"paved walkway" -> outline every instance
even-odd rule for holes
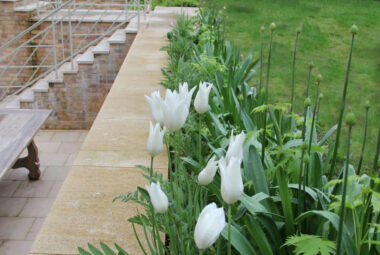
[[[130,203],[112,202],[113,198],[123,193],[127,193],[135,190],[137,186],[144,186],[147,182],[141,175],[141,170],[134,166],[139,165],[149,165],[150,159],[146,152],[146,142],[148,137],[151,115],[148,103],[144,100],[144,95],[158,89],[164,92],[159,85],[162,75],[161,70],[167,62],[166,52],[159,50],[168,43],[166,35],[171,28],[181,8],[156,8],[146,28],[140,30],[136,37],[108,95],[58,195],[33,245],[30,254],[77,254],[77,246],[86,247],[88,242],[98,245],[100,241],[110,245],[117,243],[132,255],[142,254],[134,237],[132,227],[126,220],[137,213],[136,206]],[[167,175],[167,156],[163,153],[155,159],[155,169]]]
[[[30,182],[27,176],[28,172],[25,168],[21,168],[8,171],[7,175],[2,178],[0,182],[0,255],[24,255],[28,254],[33,242],[53,203],[84,140],[87,135],[88,131],[47,131],[43,130],[38,132],[35,139],[39,152],[42,174],[39,181]]]

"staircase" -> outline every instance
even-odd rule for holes
[[[143,16],[134,16],[125,26],[115,30],[112,34],[99,40],[96,44],[90,46],[81,54],[76,55],[72,60],[63,62],[45,75],[23,90],[19,94],[9,95],[0,103],[0,107],[18,109],[52,109],[53,113],[45,125],[45,128],[66,129],[88,129],[94,120],[109,90],[117,75],[119,69],[139,28],[147,25],[150,18],[150,13]],[[24,11],[32,9],[32,5],[24,6]]]

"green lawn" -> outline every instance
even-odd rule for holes
[[[372,165],[374,154],[380,117],[380,1],[318,0],[217,0],[208,0],[206,5],[215,5],[219,8],[226,7],[227,22],[226,27],[229,39],[242,47],[246,53],[252,49],[255,56],[259,57],[260,39],[259,28],[264,25],[266,30],[264,39],[268,47],[269,37],[269,24],[274,21],[277,26],[274,43],[270,80],[272,101],[281,102],[290,102],[291,76],[291,66],[296,28],[302,25],[302,32],[300,36],[296,68],[295,89],[296,93],[295,110],[301,113],[303,104],[308,62],[312,60],[316,66],[314,74],[321,73],[324,79],[321,85],[321,89],[324,95],[319,119],[322,127],[326,129],[337,123],[351,38],[350,28],[353,23],[359,27],[359,33],[356,38],[348,94],[348,104],[357,115],[358,123],[354,128],[353,148],[355,162],[359,158],[364,127],[363,125],[365,117],[363,105],[368,98],[372,104],[370,111],[368,143],[365,156],[366,166]],[[344,131],[341,144],[345,144],[346,134]],[[344,154],[342,149],[340,155]]]

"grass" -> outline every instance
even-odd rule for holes
[[[326,130],[337,123],[342,95],[345,72],[351,39],[350,28],[353,23],[359,27],[359,34],[356,36],[347,102],[358,118],[358,124],[354,127],[352,144],[354,163],[359,159],[364,127],[365,113],[364,106],[365,100],[370,100],[371,104],[367,144],[365,156],[364,170],[372,167],[380,118],[380,1],[327,0],[208,0],[205,5],[214,5],[219,8],[226,7],[227,22],[226,28],[229,39],[242,47],[245,52],[253,51],[255,57],[259,57],[260,39],[260,28],[263,24],[266,29],[264,39],[267,46],[269,41],[269,24],[274,21],[277,26],[273,48],[270,80],[271,86],[271,96],[270,101],[290,102],[291,78],[291,67],[296,28],[302,25],[302,32],[300,36],[297,58],[295,84],[295,111],[301,113],[303,105],[308,63],[312,60],[315,64],[314,76],[320,72],[324,77],[320,87],[324,95],[320,109],[319,124]],[[340,160],[344,158],[345,148],[344,143],[348,129],[344,127],[341,139]],[[311,90],[311,97],[314,102],[314,90]]]

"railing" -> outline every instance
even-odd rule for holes
[[[40,1],[35,1],[37,5],[36,13],[37,11],[36,21],[33,25],[19,34],[17,36],[0,47],[0,102],[8,95],[18,94],[26,88],[32,85],[40,79],[49,74],[53,74],[55,79],[59,78],[58,68],[64,63],[70,61],[71,70],[75,69],[74,61],[75,57],[82,53],[91,46],[95,45],[105,37],[109,36],[118,29],[123,28],[133,17],[137,17],[140,21],[140,12],[143,11],[144,15],[150,8],[150,0],[128,0],[50,0],[43,3]],[[24,0],[24,5],[30,4],[30,1]]]

